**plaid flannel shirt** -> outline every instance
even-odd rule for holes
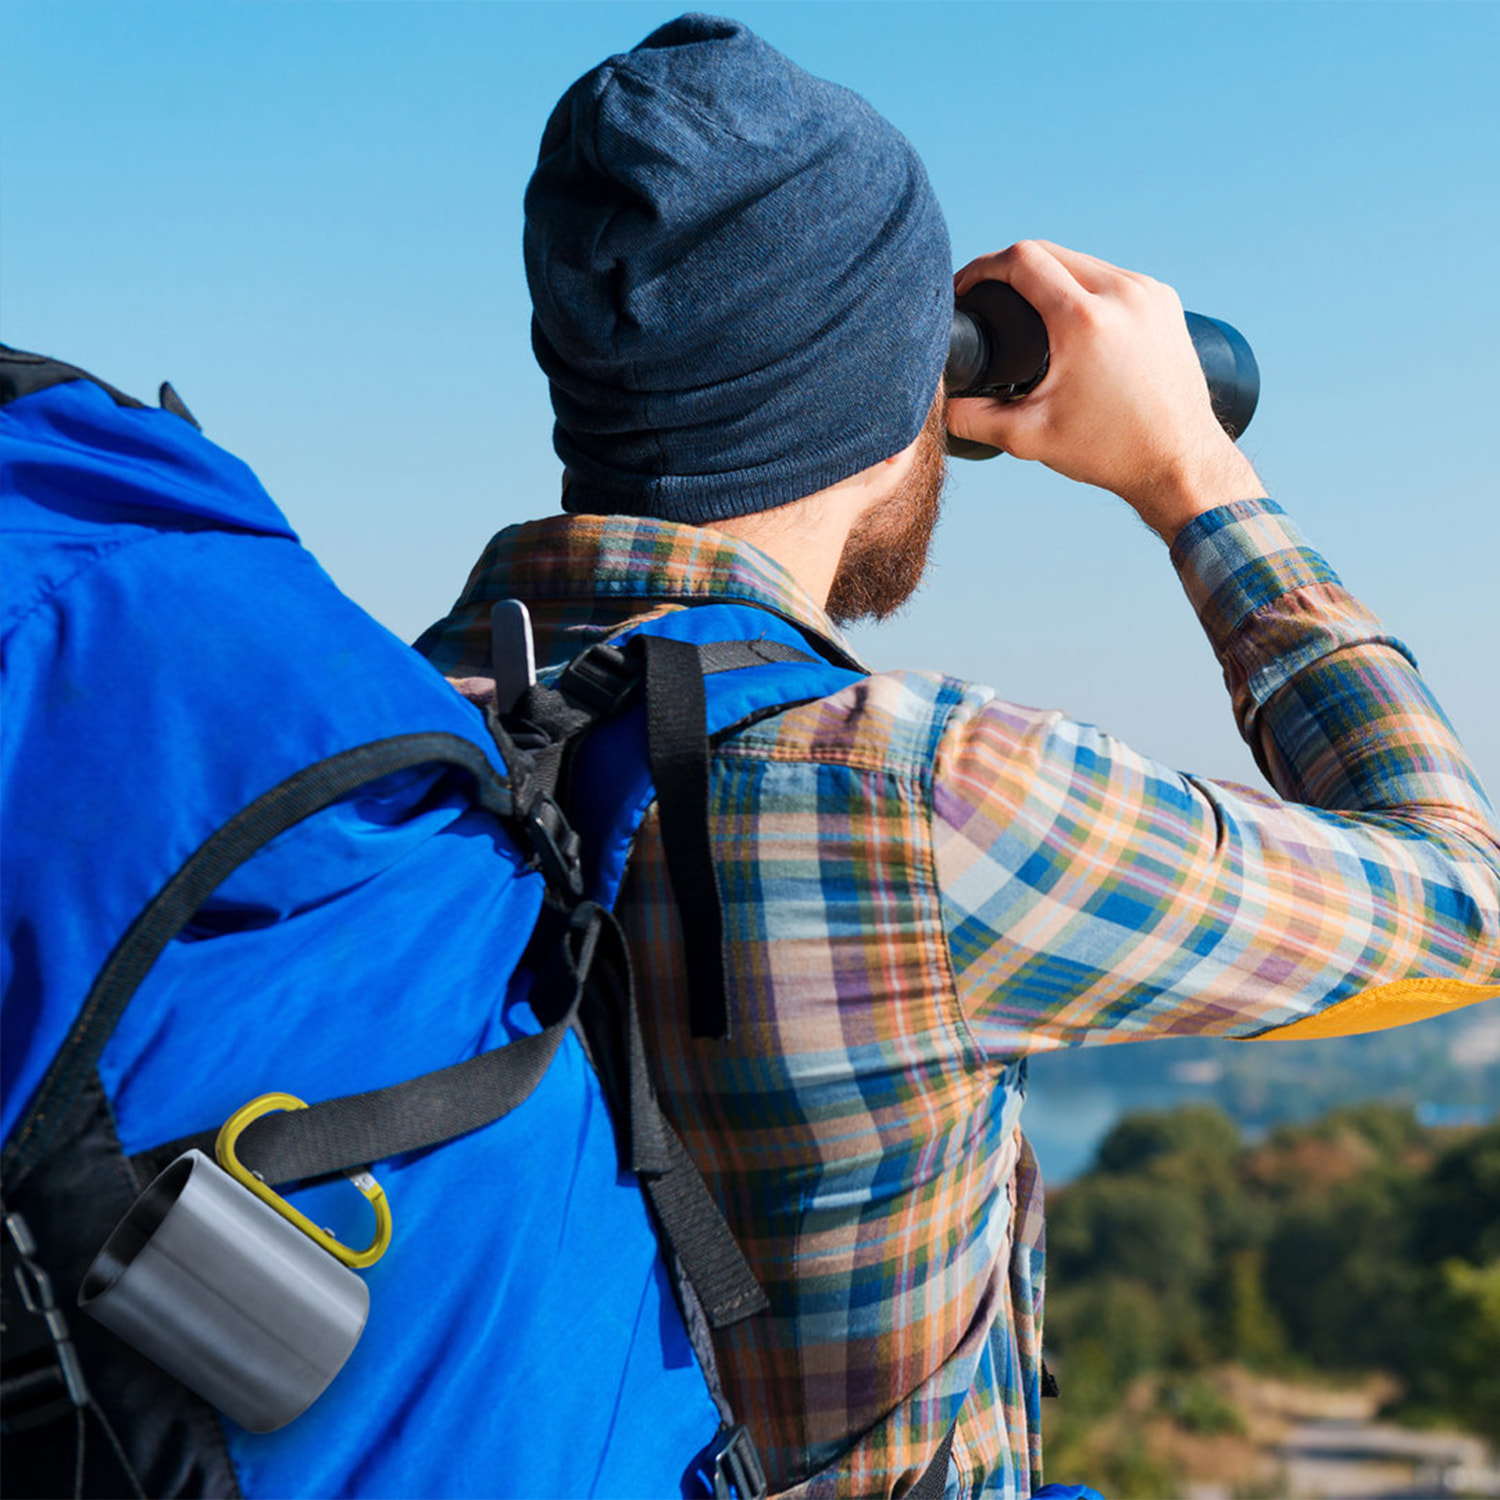
[[[1378,1029],[1500,994],[1500,835],[1472,768],[1408,654],[1347,591],[1272,502],[1256,500],[1214,510],[1183,529],[1171,557],[1223,667],[1239,726],[1278,796],[1180,774],[1061,714],[1008,704],[986,689],[929,672],[888,672],[751,726],[715,752],[710,816],[731,957],[732,1041],[690,1040],[678,922],[654,821],[642,828],[619,907],[638,962],[659,1092],[767,1291],[772,1309],[716,1341],[725,1389],[759,1441],[774,1487],[828,1496],[891,1495],[920,1475],[959,1410],[949,1495],[1029,1496],[1040,1480],[1041,1187],[1018,1124],[1022,1058],[1055,1047],[1177,1036],[1312,1037]],[[719,533],[645,519],[560,516],[500,532],[481,556],[455,609],[420,645],[450,678],[487,672],[490,603],[514,596],[531,606],[542,665],[551,667],[640,616],[703,602],[747,601],[837,641],[819,606],[770,558]]]

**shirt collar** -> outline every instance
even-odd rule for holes
[[[558,515],[506,528],[493,537],[480,556],[449,618],[437,631],[460,625],[501,598],[519,598],[543,613],[556,614],[558,606],[579,625],[577,607],[583,606],[595,626],[609,628],[665,605],[741,602],[767,609],[831,646],[838,655],[865,670],[825,611],[791,573],[759,548],[714,530],[648,518],[586,515]]]

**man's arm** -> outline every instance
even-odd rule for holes
[[[993,1054],[1162,1035],[1315,1036],[1378,1029],[1500,994],[1500,833],[1470,763],[1407,653],[1351,595],[1262,492],[1247,464],[1217,430],[1190,347],[1172,347],[1182,319],[1174,294],[1153,284],[1120,296],[1110,267],[1036,245],[976,264],[987,273],[1023,266],[1015,281],[1048,321],[1055,362],[1037,395],[1013,408],[956,402],[954,429],[1117,491],[1172,543],[1172,558],[1223,666],[1240,728],[1280,798],[1179,774],[1064,716],[1021,709],[973,689],[949,722],[936,767],[933,821],[950,947],[968,1015]],[[1023,413],[1058,375],[1048,412]],[[1051,262],[1040,278],[1025,269],[1041,256]],[[1053,295],[1074,309],[1060,319]]]

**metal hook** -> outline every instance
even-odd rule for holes
[[[238,1158],[234,1149],[239,1136],[252,1121],[269,1112],[307,1108],[306,1102],[286,1093],[268,1093],[245,1104],[225,1121],[216,1140],[215,1153],[220,1166],[257,1197],[345,1265],[360,1270],[376,1263],[388,1248],[392,1235],[392,1219],[384,1191],[368,1171],[351,1171],[344,1174],[372,1205],[377,1219],[374,1241],[362,1252],[350,1248],[310,1220],[257,1177]]]

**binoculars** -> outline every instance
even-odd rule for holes
[[[1033,307],[1006,282],[983,281],[956,302],[944,379],[949,397],[981,396],[1007,401],[1022,399],[1040,383],[1049,368],[1050,350],[1044,322]],[[1231,324],[1188,311],[1184,317],[1210,392],[1216,415],[1231,438],[1236,438],[1248,427],[1259,397],[1259,370],[1249,344]],[[949,434],[948,450],[955,457],[981,459],[995,456],[1001,450]]]

